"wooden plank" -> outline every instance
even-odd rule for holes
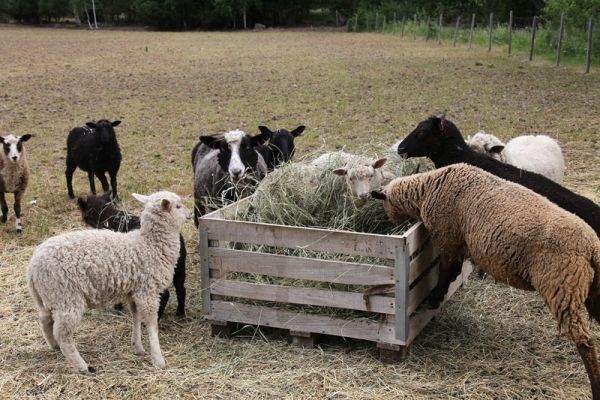
[[[414,256],[416,251],[420,249],[425,241],[429,239],[430,236],[423,223],[419,222],[406,231],[402,236],[408,244],[408,251],[411,257]]]
[[[408,303],[407,314],[412,315],[431,292],[436,285],[437,285],[439,273],[438,264],[427,270],[427,271],[425,276],[410,290]]]
[[[208,251],[208,232],[204,226],[200,225],[199,228],[199,241],[200,263],[200,282],[202,302],[202,310],[204,315],[211,313],[211,300],[209,286],[210,288],[210,263]]]
[[[395,298],[396,300],[394,305],[395,309],[395,321],[394,325],[395,329],[395,338],[402,341],[406,341],[409,331],[409,315],[407,312],[409,301],[409,262],[410,258],[408,249],[410,245],[406,244],[396,249],[395,267]]]
[[[405,345],[405,341],[397,340],[394,336],[394,327],[386,322],[360,319],[350,320],[283,310],[279,310],[271,308],[231,302],[212,301],[212,314],[206,317],[212,320],[223,320],[247,324],[267,326],[295,331],[308,332],[360,339],[376,342]]]
[[[210,294],[256,300],[329,307],[365,311],[388,314],[394,314],[394,303],[393,298],[384,296],[370,296],[370,309],[368,311],[365,305],[362,293],[349,292],[314,288],[300,287],[233,281],[234,280],[212,279],[210,283]]]
[[[430,242],[421,253],[420,253],[410,262],[409,283],[411,284],[429,268],[432,264],[439,256],[439,249]]]
[[[394,284],[394,271],[393,267],[316,259],[301,257],[279,255],[221,248],[209,248],[210,264],[212,268],[220,270],[222,273],[237,272],[260,274],[278,277],[345,284],[370,285]]]
[[[259,244],[270,246],[310,250],[393,259],[395,255],[394,251],[397,245],[401,245],[404,241],[403,237],[341,231],[335,231],[324,229],[295,227],[271,224],[266,224],[242,221],[232,221],[212,219],[204,219],[200,223],[207,228],[209,233],[209,239],[236,242]]]

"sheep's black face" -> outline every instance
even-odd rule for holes
[[[107,144],[116,141],[116,136],[115,132],[113,128],[119,125],[121,121],[116,121],[112,122],[108,120],[100,120],[96,123],[87,123],[87,126],[96,130],[96,134],[101,144]]]
[[[398,146],[397,153],[405,158],[429,156],[438,150],[441,144],[442,138],[442,133],[440,129],[441,118],[431,117],[424,121],[420,122],[417,126]]]
[[[78,198],[78,205],[83,219],[86,224],[95,228],[103,228],[107,220],[118,215],[119,211],[115,208],[111,202],[110,196],[110,192],[107,192],[100,196],[88,196],[84,199],[82,198]]]
[[[294,155],[295,149],[294,139],[302,134],[306,126],[301,125],[291,131],[291,132],[285,129],[278,129],[277,131],[273,132],[265,126],[259,126],[259,130],[270,137],[269,142],[269,146],[271,149],[273,156],[272,165],[269,167],[274,167],[282,163],[290,161]]]

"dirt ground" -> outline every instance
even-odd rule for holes
[[[166,33],[17,28],[2,26],[0,34],[0,135],[30,133],[36,136],[25,145],[33,176],[24,200],[23,235],[15,235],[12,210],[8,224],[0,226],[0,398],[244,398],[415,399],[590,398],[590,390],[584,367],[573,345],[558,335],[554,322],[540,297],[485,280],[472,279],[444,308],[413,345],[407,362],[396,366],[382,366],[372,343],[333,340],[313,349],[291,348],[280,335],[247,327],[234,340],[212,338],[200,311],[197,241],[192,224],[183,231],[188,245],[188,318],[176,319],[172,301],[161,324],[161,343],[168,369],[154,370],[148,357],[136,357],[130,350],[131,316],[107,310],[88,311],[75,338],[83,357],[99,370],[94,379],[72,373],[61,354],[47,349],[36,321],[37,316],[25,284],[25,268],[35,246],[56,233],[83,228],[74,202],[67,198],[64,176],[65,142],[69,129],[100,118],[123,120],[117,131],[124,158],[119,176],[121,198],[128,209],[139,214],[140,208],[129,195],[166,189],[179,193],[190,208],[193,203],[190,152],[199,135],[239,128],[255,134],[259,124],[275,128],[307,125],[305,136],[297,140],[298,159],[332,149],[356,150],[368,143],[394,143],[430,114],[444,110],[466,136],[482,128],[505,139],[524,133],[545,132],[560,141],[567,161],[566,186],[598,201],[600,197],[599,131],[600,121],[600,69],[596,66],[588,76],[574,66],[557,68],[543,61],[528,63],[522,54],[507,59],[503,51],[444,46],[385,35],[330,32]],[[77,170],[74,181],[76,195],[88,194],[87,175]],[[600,331],[597,325],[591,328],[597,341]]]

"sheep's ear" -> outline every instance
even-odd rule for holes
[[[250,136],[250,140],[253,147],[259,146],[264,144],[265,143],[271,138],[271,134],[269,133],[264,133],[264,132],[251,137]]]
[[[135,193],[132,193],[132,196],[137,200],[143,203],[147,203],[149,200],[150,199],[149,196],[147,196]]]
[[[115,120],[117,121],[114,121],[110,124],[114,127],[118,126],[121,122],[120,120]]]
[[[220,144],[221,140],[220,139],[213,136],[200,136],[200,141],[207,146],[213,149],[217,149],[220,148]]]
[[[387,199],[387,195],[382,191],[372,191],[371,194],[372,197],[376,199],[382,200],[386,200]]]
[[[0,143],[4,143],[4,137],[0,136]]]
[[[304,125],[300,125],[292,131],[290,133],[295,137],[301,136],[303,133],[305,129],[305,127]]]
[[[96,124],[93,122],[87,122],[86,125],[87,126],[90,128],[94,129],[96,128]]]
[[[87,207],[87,201],[84,199],[80,197],[78,197],[77,201],[79,209],[82,211],[85,211]]]
[[[171,202],[167,199],[162,199],[161,202],[161,206],[164,211],[170,211],[172,207],[171,204]]]
[[[258,130],[259,129],[261,133],[266,134],[270,135],[268,136],[270,137],[273,133],[268,127],[264,126],[258,126]]]
[[[22,142],[26,142],[27,141],[31,138],[34,137],[30,134],[26,134],[22,136],[21,136],[19,140]]]
[[[498,154],[502,152],[504,148],[504,145],[494,145],[490,147],[489,147],[486,145],[485,147],[487,151],[493,154]]]
[[[335,175],[337,175],[342,176],[347,175],[348,171],[346,168],[340,168],[332,171]]]
[[[381,158],[373,163],[372,166],[375,169],[381,168],[386,162],[388,160],[385,158]]]

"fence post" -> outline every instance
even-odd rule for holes
[[[469,48],[473,47],[472,46],[472,40],[475,23],[475,20],[476,16],[474,12],[472,15],[472,19],[470,28],[469,41]]]
[[[430,28],[431,26],[430,21],[431,23],[430,18],[428,15],[427,23],[426,40],[427,41],[429,40],[430,36]]]
[[[492,45],[493,29],[493,12],[490,13],[489,22],[489,31],[488,48],[488,52],[491,52]]]
[[[406,17],[407,16],[403,16],[402,20],[401,33],[401,38],[403,38],[405,29]]]
[[[339,27],[339,15],[338,10],[335,10],[335,23],[336,27]]]
[[[365,14],[365,31],[368,32],[369,30],[369,15],[367,14]]]
[[[560,64],[560,57],[561,53],[562,41],[564,33],[564,13],[561,13],[560,25],[557,46],[556,66],[558,67]]]
[[[453,38],[453,47],[456,47],[457,35],[457,34],[459,27],[461,17],[459,16],[458,15],[456,22]]]
[[[354,32],[357,32],[358,26],[358,14],[356,14],[354,24]]]
[[[438,44],[441,44],[441,33],[442,29],[443,15],[441,12],[439,18],[438,33],[437,31]]]
[[[529,61],[532,61],[533,57],[534,46],[536,31],[536,24],[537,18],[535,15],[533,18],[532,27],[531,42],[529,54]]]
[[[397,25],[397,15],[395,11],[393,14],[393,24],[395,28]]]
[[[379,14],[380,13],[376,12],[375,17],[375,22],[374,31],[377,32],[378,30],[379,18]]]
[[[385,32],[386,26],[386,17],[384,14],[382,22],[382,32]]]
[[[593,27],[593,17],[589,17],[588,28],[588,35],[587,46],[586,61],[586,65],[585,74],[589,73],[591,65],[592,55],[592,49]]]
[[[413,32],[413,39],[416,40],[416,36],[417,20],[417,14],[414,14]]]

